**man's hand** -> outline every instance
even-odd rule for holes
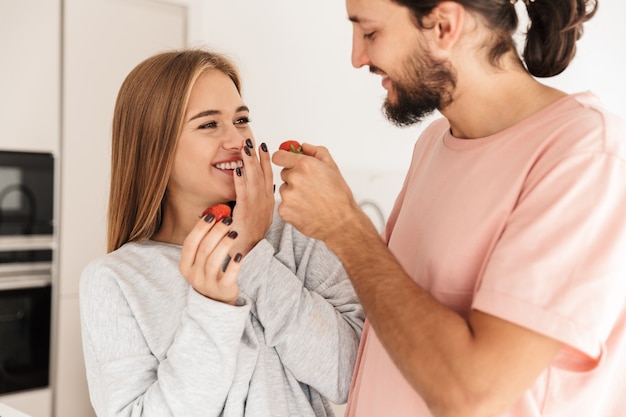
[[[281,150],[274,153],[271,161],[282,168],[281,175],[283,182],[279,189],[282,200],[278,207],[278,213],[287,222],[293,225],[303,233],[314,238],[325,241],[336,231],[343,227],[348,227],[352,219],[360,218],[361,211],[353,196],[349,187],[343,178],[337,166],[326,148],[311,145],[304,143],[302,147],[302,153],[294,153]]]

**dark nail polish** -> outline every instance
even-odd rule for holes
[[[222,221],[225,225],[229,225],[232,224],[232,217],[228,216],[230,217],[225,217]]]
[[[237,167],[235,171],[236,171],[236,175],[240,177],[241,177],[242,173],[241,168]]]
[[[230,255],[227,255],[223,262],[222,267],[222,271],[225,272],[228,265],[231,259]]]
[[[210,223],[214,220],[214,216],[211,212],[204,217],[204,221],[208,223]]]
[[[247,154],[245,155],[251,156],[250,148],[248,147],[244,147],[244,152]]]
[[[248,138],[247,140],[246,138],[246,143],[247,147],[252,148],[254,146],[252,141],[250,141],[252,140]]]
[[[268,149],[266,143],[263,142],[261,145],[261,147],[262,151],[267,152],[268,152]]]
[[[241,261],[242,257],[243,257],[241,253],[237,253],[234,258],[234,262],[239,263]]]
[[[235,231],[233,230],[229,232],[227,236],[232,239],[235,239],[238,235],[239,234]]]

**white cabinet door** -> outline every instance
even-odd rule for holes
[[[0,133],[0,149],[57,152],[60,138],[60,20],[61,0],[31,0],[27,1],[4,1],[0,2]]]
[[[0,404],[7,407],[0,407],[0,417],[52,417],[52,388],[44,388],[8,394],[0,397]],[[10,410],[6,408],[10,406]],[[12,413],[15,409],[16,413]]]

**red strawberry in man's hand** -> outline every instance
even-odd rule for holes
[[[204,211],[201,217],[204,217],[209,214],[213,214],[215,218],[215,222],[218,222],[224,218],[231,216],[231,207],[226,204],[218,204],[207,208]]]
[[[294,140],[287,140],[282,143],[279,147],[280,150],[291,151],[289,152],[298,153],[303,153],[302,148],[299,142]]]

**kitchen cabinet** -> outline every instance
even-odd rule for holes
[[[61,35],[60,26],[61,0],[31,0],[27,2],[21,1],[0,1],[0,56],[2,60],[0,67],[0,125],[2,129],[0,136],[0,149],[50,152],[54,154],[58,153],[60,133],[60,50]]]
[[[19,411],[18,410],[8,406],[8,405],[1,403],[0,404],[0,416],[13,417],[31,417]]]
[[[188,42],[192,27],[198,30],[198,18],[192,18],[191,9],[198,11],[198,2],[194,0],[131,0],[121,1],[99,0],[32,0],[0,3],[0,127],[0,149],[50,152],[55,155],[57,170],[56,256],[53,274],[54,294],[51,358],[52,368],[50,388],[0,395],[0,401],[33,417],[94,417],[89,400],[83,360],[79,317],[78,284],[81,271],[89,260],[106,253],[106,205],[108,186],[110,128],[114,104],[118,89],[126,75],[137,63],[156,52],[184,47]]]
[[[18,151],[49,152],[57,157],[60,151],[61,71],[61,0],[30,0],[26,2],[20,1],[0,1],[0,55],[2,62],[0,70],[0,149]],[[0,395],[0,402],[33,417],[52,417],[53,389],[49,387]]]
[[[10,394],[0,397],[0,402],[6,406],[26,414],[27,417],[47,417],[52,415],[52,401],[53,393],[51,388],[46,388],[44,389],[38,389],[30,391],[19,392]],[[14,415],[0,408],[0,417],[11,417]]]

